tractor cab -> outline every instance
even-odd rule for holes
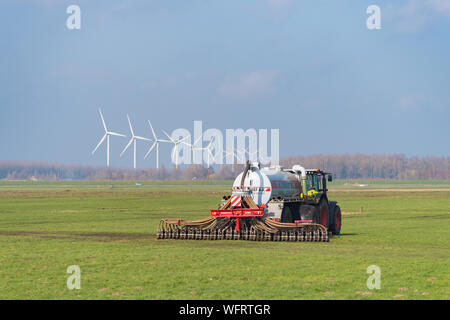
[[[311,199],[312,198],[314,199],[321,198],[322,194],[326,193],[328,191],[327,186],[327,181],[332,181],[331,173],[324,172],[319,169],[306,169],[306,183],[307,197]]]

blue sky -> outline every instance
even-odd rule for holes
[[[103,133],[97,110],[100,106],[111,129],[129,135],[126,116],[129,112],[137,134],[152,137],[145,120],[150,119],[159,133],[185,127],[192,132],[194,120],[202,120],[204,128],[276,128],[280,129],[280,157],[295,155],[350,153],[402,153],[408,155],[449,155],[450,122],[450,1],[440,0],[359,1],[345,0],[174,1],[54,0],[3,0],[0,6],[0,86],[0,160],[28,160],[101,165],[105,164],[105,146],[92,157],[91,152]],[[111,139],[111,165],[132,166],[132,151],[118,157],[127,139]],[[366,8],[373,3],[381,7],[381,30],[368,30]],[[66,9],[71,3],[81,7],[81,30],[68,30]],[[138,167],[154,167],[154,158],[142,159],[149,145],[141,142],[138,146]],[[161,160],[172,150],[167,146],[161,146]]]

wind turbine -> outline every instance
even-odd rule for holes
[[[245,153],[246,153],[244,149],[238,150],[237,148],[236,150],[236,154],[235,152],[237,162],[239,165],[239,162],[241,162],[240,164],[245,164],[246,158]],[[238,155],[239,154],[241,155]]]
[[[187,143],[185,142],[181,142],[184,144],[190,147],[191,148],[192,158],[192,162],[195,163],[194,157],[195,155],[195,150],[198,150],[198,148],[195,148],[196,144],[200,141],[200,138],[201,140],[203,136],[201,135],[202,136],[198,137],[196,141],[192,144]]]
[[[166,136],[170,139],[170,142],[174,144],[174,147],[172,151],[172,155],[171,157],[173,161],[174,157],[174,152],[175,154],[175,165],[177,169],[178,167],[178,151],[177,149],[180,144],[184,142],[183,141],[189,138],[191,136],[189,135],[187,136],[182,139],[176,139],[178,140],[171,139],[173,138],[166,133],[168,132],[163,131]]]
[[[129,142],[125,147],[123,151],[122,151],[120,155],[121,157],[131,144],[132,143],[133,143],[134,153],[134,169],[136,169],[136,140],[151,141],[153,140],[139,136],[135,136],[134,133],[129,116],[127,113],[127,117],[130,129],[132,136]]]
[[[162,142],[170,143],[172,142],[168,140],[158,139],[157,137],[150,121],[148,119],[148,122],[152,131],[153,136],[155,141],[150,148],[144,157],[144,159],[147,158],[147,157],[155,147],[156,145],[156,168],[159,169],[159,143]]]
[[[258,160],[258,155],[257,157],[258,151],[258,150],[251,152],[246,148],[242,149],[241,149],[245,156],[245,153],[247,153],[250,161],[256,160],[257,162]],[[256,159],[253,158],[252,155],[256,155]]]
[[[207,158],[207,166],[209,169],[210,165],[210,157],[212,157],[211,146],[215,138],[214,136],[213,136],[209,143],[207,147],[193,148],[193,150],[207,150],[208,155]]]
[[[238,157],[235,151],[233,149],[232,152],[228,152],[227,150],[224,150],[225,155],[225,159],[224,163],[226,163],[227,156],[231,155],[232,159],[232,170],[234,173],[235,160],[234,162],[235,158],[237,160]]]
[[[105,132],[105,134],[103,136],[100,140],[98,144],[92,152],[92,156],[104,141],[106,138],[107,150],[106,154],[107,160],[107,166],[109,167],[110,162],[109,158],[110,148],[109,141],[110,143],[110,136],[115,136],[126,137],[126,135],[121,134],[110,131],[108,131],[107,127],[100,108],[98,108],[102,122]]]

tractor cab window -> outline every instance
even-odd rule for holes
[[[314,190],[319,191],[319,182],[318,175],[316,174],[309,174],[307,175],[306,186],[308,191],[310,190]]]
[[[307,191],[311,190],[313,187],[313,180],[312,175],[308,174],[307,177],[306,183],[306,187]]]
[[[313,188],[317,191],[319,191],[319,180],[320,180],[317,174],[314,174],[313,177]]]
[[[324,187],[323,186],[323,175],[317,175],[318,183],[318,191],[323,191]]]

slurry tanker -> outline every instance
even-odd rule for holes
[[[306,169],[301,166],[296,165],[289,169],[278,166],[265,167],[261,168],[259,162],[251,163],[247,161],[245,170],[237,176],[233,184],[231,195],[224,195],[218,209],[211,210],[209,218],[193,221],[186,221],[179,218],[169,218],[161,219],[157,233],[157,239],[236,240],[279,241],[312,241],[329,242],[330,236],[339,234],[342,226],[341,211],[336,201],[329,201],[327,194],[327,183],[332,181],[332,175],[319,169]]]

